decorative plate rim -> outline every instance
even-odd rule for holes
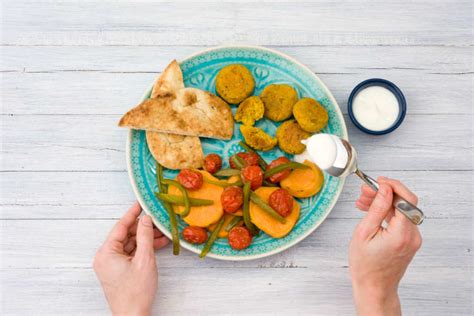
[[[348,140],[348,136],[347,129],[344,118],[338,103],[328,88],[315,73],[305,65],[292,57],[273,49],[261,46],[251,45],[222,45],[208,48],[187,56],[187,57],[180,61],[180,64],[185,62],[194,57],[210,52],[223,49],[251,49],[260,50],[273,53],[287,59],[293,63],[299,66],[318,82],[330,101],[335,105],[335,111],[341,122],[341,127],[344,139]],[[268,252],[254,255],[238,256],[229,256],[216,254],[209,252],[206,257],[226,261],[243,261],[259,259],[273,255],[284,251],[297,244],[314,232],[325,220],[332,211],[339,198],[345,183],[345,178],[340,178],[340,183],[326,214],[312,227],[303,234],[284,245],[276,248]],[[158,221],[155,218],[152,213],[148,208],[140,193],[135,179],[133,175],[133,171],[130,153],[133,129],[129,129],[127,136],[126,151],[125,149],[128,176],[134,193],[143,210],[151,217],[154,224],[167,238],[171,239],[171,232]],[[186,243],[180,243],[180,247],[197,254],[201,253],[196,249],[191,247]],[[151,90],[154,82],[145,91],[140,100],[146,99]]]

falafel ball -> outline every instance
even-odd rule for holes
[[[292,115],[293,106],[298,100],[298,96],[296,90],[288,84],[270,84],[264,88],[260,96],[263,102],[265,107],[265,111],[264,116],[274,121],[282,121],[288,118]]]
[[[231,104],[238,104],[253,93],[255,86],[255,81],[250,71],[244,65],[238,64],[233,64],[226,66],[219,71],[216,78],[216,90],[219,96],[223,98],[227,102]]]
[[[314,99],[310,98],[303,98],[296,103],[293,108],[293,114],[296,120],[303,130],[313,133],[317,132],[324,128],[327,125],[329,117],[328,118],[328,113],[324,107],[320,103]]]
[[[301,140],[305,139],[311,136],[311,134],[303,130],[295,120],[288,120],[280,125],[277,129],[276,136],[280,149],[287,153],[292,154],[300,154],[306,149],[305,145],[301,143]]]
[[[273,148],[277,143],[277,139],[271,136],[266,133],[261,129],[256,127],[241,125],[240,130],[244,138],[246,143],[251,147],[257,150],[267,151]]]
[[[262,100],[257,96],[251,96],[244,100],[239,106],[236,112],[235,116],[235,120],[249,126],[253,126],[255,122],[262,118],[264,114],[264,106]]]

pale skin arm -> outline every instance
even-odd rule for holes
[[[101,284],[113,315],[150,315],[153,301],[157,290],[158,278],[156,261],[154,250],[162,248],[168,243],[168,239],[158,230],[154,228],[151,218],[147,215],[137,219],[142,210],[137,201],[115,225],[108,237],[95,256],[93,266],[96,274]]]
[[[422,238],[417,226],[413,224],[402,214],[392,207],[393,193],[395,192],[416,206],[418,202],[418,197],[397,180],[381,177],[377,179],[381,187],[377,193],[366,185],[362,185],[360,198],[356,201],[356,206],[367,214],[356,227],[351,241],[349,253],[349,263],[352,280],[354,301],[359,315],[401,315],[401,308],[398,293],[398,285],[412,259],[422,243]],[[387,226],[381,227],[385,220]]]

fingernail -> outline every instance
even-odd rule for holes
[[[153,224],[150,216],[146,215],[142,217],[142,222],[144,226],[153,227]]]

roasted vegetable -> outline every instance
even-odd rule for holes
[[[286,221],[284,217],[283,217],[270,207],[265,200],[264,200],[255,192],[250,191],[250,200],[262,210],[272,217],[277,221],[281,223],[285,223]],[[272,188],[271,187],[272,191],[278,189],[276,188]],[[258,191],[261,192],[267,192],[264,190],[262,191]],[[268,197],[265,198],[268,200]]]
[[[239,142],[239,143],[241,147],[245,149],[246,151],[250,153],[254,153],[258,155],[258,163],[263,170],[265,170],[266,169],[268,165],[265,160],[252,149],[249,145],[242,141]]]
[[[163,202],[163,205],[168,214],[170,222],[170,229],[172,237],[173,251],[173,255],[179,255],[180,249],[179,231],[178,228],[176,215],[171,205],[167,202]],[[160,192],[166,193],[165,187],[162,182],[163,178],[163,173],[162,175],[163,170],[162,166],[158,163],[156,163],[156,175],[158,188]]]
[[[199,256],[200,258],[204,258],[210,250],[215,241],[218,237],[218,235],[224,224],[224,222],[225,220],[223,216],[219,221],[215,229],[212,233],[208,239]]]
[[[281,187],[287,190],[292,196],[300,198],[304,198],[312,196],[318,193],[321,189],[324,183],[324,176],[322,172],[315,164],[305,160],[304,164],[310,167],[306,169],[301,169],[293,170],[291,174],[280,182]]]
[[[236,169],[223,169],[218,171],[213,175],[217,176],[222,177],[228,177],[236,175],[240,175],[240,170]]]
[[[218,221],[224,213],[220,199],[223,189],[222,187],[210,183],[204,180],[202,187],[197,190],[188,191],[188,196],[192,198],[208,199],[214,202],[212,205],[196,206],[192,206],[189,215],[182,219],[191,226],[206,227]],[[204,179],[215,182],[217,179],[207,172],[201,170],[198,172],[202,173]],[[174,186],[170,186],[170,194],[182,196],[181,192]],[[179,205],[173,205],[175,212],[179,214],[184,210],[184,207]]]
[[[184,207],[185,203],[184,198],[181,196],[172,195],[163,193],[155,193],[156,197],[162,201],[178,205],[183,205]],[[196,206],[211,205],[215,202],[214,201],[206,199],[189,198],[189,202],[190,206]]]
[[[162,181],[162,183],[167,184],[169,189],[170,185],[175,187],[179,189],[182,194],[182,198],[184,201],[184,210],[179,214],[183,217],[189,216],[188,215],[190,211],[190,204],[188,194],[186,190],[178,181],[169,179],[166,179]]]
[[[224,223],[219,232],[218,237],[221,238],[226,238],[228,234],[228,230],[225,229],[235,220],[238,222],[242,220],[242,219],[243,218],[234,216],[231,214],[225,214],[224,217]],[[208,228],[209,231],[212,232],[215,230],[218,224],[219,223],[217,223],[210,225]]]
[[[298,220],[300,213],[300,206],[295,200],[293,203],[293,208],[290,214],[286,217],[284,222],[279,221],[272,215],[261,207],[259,203],[254,203],[255,199],[251,201],[254,202],[250,204],[250,214],[252,222],[260,229],[269,235],[275,238],[281,238],[287,235],[291,231]],[[255,195],[269,207],[267,204],[269,197],[274,191],[278,190],[278,188],[261,187],[253,193]]]
[[[243,216],[245,225],[254,236],[257,236],[259,232],[258,233],[258,229],[255,226],[251,221],[249,208],[250,202],[250,192],[251,194],[250,187],[250,182],[248,182],[244,184],[244,195]]]

